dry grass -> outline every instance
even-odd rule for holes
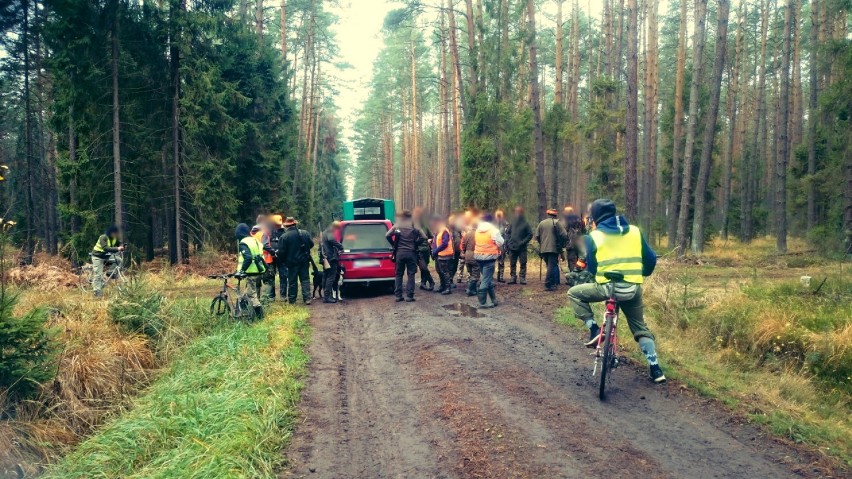
[[[19,467],[28,476],[38,473],[44,465],[54,461],[110,418],[125,408],[140,389],[148,385],[159,370],[189,341],[207,328],[199,317],[203,307],[197,301],[167,300],[163,307],[168,320],[163,336],[155,345],[148,337],[138,334],[129,334],[118,326],[109,315],[110,300],[96,300],[77,289],[77,276],[71,272],[70,264],[48,257],[37,257],[36,266],[16,267],[9,270],[9,277],[19,296],[15,314],[20,314],[40,307],[50,314],[49,326],[56,330],[60,347],[55,379],[42,387],[39,397],[10,407],[0,395],[0,410],[13,411],[11,417],[0,422],[0,477],[15,476]],[[144,274],[145,287],[163,290],[186,288],[197,291],[204,285],[210,286],[211,297],[215,286],[205,279],[192,275],[189,268],[177,271],[167,267],[162,274]],[[108,287],[107,297],[115,296],[116,291]]]
[[[809,255],[803,242],[791,242],[791,255],[777,255],[771,251],[775,244],[760,240],[747,246],[730,242],[725,249],[718,244],[708,250],[705,261],[687,264],[664,261],[646,288],[647,319],[658,339],[661,356],[674,376],[740,410],[778,434],[799,442],[806,442],[850,465],[852,461],[852,310],[852,282],[841,264],[813,257],[812,264],[790,266],[788,258]],[[801,275],[814,276],[810,288],[799,283]],[[818,295],[813,292],[824,276],[828,278]],[[747,267],[720,267],[715,264],[727,262]]]

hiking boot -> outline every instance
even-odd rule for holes
[[[435,283],[430,281],[426,289],[428,291],[433,291],[435,287]]]
[[[497,307],[498,303],[496,297],[496,293],[494,287],[492,287],[487,290],[489,298],[491,299],[492,307]]]
[[[513,276],[507,284],[513,285],[518,283],[517,278],[514,276]]]
[[[650,376],[654,383],[660,384],[666,382],[666,378],[660,366],[658,365],[650,365]]]
[[[497,282],[501,283],[505,283],[504,277],[503,273],[498,273],[497,280]]]
[[[305,305],[307,306],[312,304],[312,300],[310,299],[305,299],[304,302]]]
[[[451,289],[449,288],[446,289],[440,292],[441,295],[451,295],[452,293]]]
[[[414,302],[415,300],[415,298],[413,297],[409,297],[405,299],[405,302]]]
[[[584,343],[587,348],[596,348],[600,337],[602,333],[601,328],[597,324],[593,324],[593,325],[590,329],[590,338],[588,342]]]
[[[466,295],[469,297],[475,296],[477,294],[476,291],[477,285],[475,281],[468,281],[468,283],[466,291]]]
[[[404,298],[402,297],[396,297],[395,300],[395,302],[403,302],[404,300]]]
[[[523,276],[520,280],[520,284],[522,285],[526,285],[527,283],[525,278]]]
[[[339,301],[333,298],[324,298],[323,301],[323,303],[330,304],[334,304],[338,302]]]

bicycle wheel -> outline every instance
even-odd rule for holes
[[[230,314],[231,310],[230,306],[227,300],[224,296],[220,295],[213,299],[210,309],[211,314],[218,316]]]
[[[244,320],[251,323],[255,318],[254,308],[252,306],[250,300],[246,297],[239,297],[236,302],[235,306],[234,315],[234,319],[239,320]]]
[[[599,396],[600,400],[605,400],[606,396],[606,385],[608,378],[614,359],[614,354],[611,340],[612,338],[612,322],[611,318],[607,317],[605,322],[604,331],[604,339],[602,345],[602,363],[600,381]]]

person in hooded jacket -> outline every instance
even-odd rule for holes
[[[590,303],[608,300],[608,280],[603,274],[607,272],[618,272],[624,275],[624,280],[613,284],[619,309],[625,316],[632,334],[644,354],[649,365],[651,379],[657,384],[667,381],[658,362],[653,335],[643,318],[642,284],[645,278],[653,273],[657,260],[656,254],[646,241],[638,227],[630,224],[624,216],[618,215],[615,204],[610,199],[598,199],[590,206],[590,217],[596,228],[584,238],[586,270],[595,277],[595,282],[573,286],[567,293],[576,317],[590,329],[590,338],[585,346],[594,348],[602,331],[595,319]]]
[[[518,284],[518,264],[520,261],[520,284],[525,285],[526,281],[528,254],[528,245],[533,237],[533,233],[531,227],[526,219],[523,207],[517,205],[514,210],[514,216],[507,229],[506,238],[506,249],[509,256],[510,264],[510,280],[508,284]]]
[[[91,255],[93,270],[93,282],[92,280],[93,293],[95,297],[101,297],[104,284],[104,269],[110,258],[110,255],[125,250],[119,240],[119,228],[115,225],[110,225],[98,239],[92,250]]]
[[[245,291],[258,319],[262,319],[263,315],[262,307],[257,295],[260,279],[266,269],[266,264],[263,259],[263,247],[259,241],[250,235],[250,229],[248,225],[244,223],[240,223],[235,230],[235,237],[238,243],[237,269],[235,275],[246,283]]]

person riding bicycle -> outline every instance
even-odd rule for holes
[[[235,236],[238,241],[238,246],[237,269],[235,276],[246,281],[246,285],[244,291],[251,304],[254,309],[257,319],[263,319],[263,310],[257,293],[260,279],[266,270],[266,264],[263,258],[263,248],[260,242],[250,235],[250,227],[244,223],[240,223],[235,230]]]
[[[110,255],[124,251],[124,247],[119,240],[119,228],[115,225],[110,225],[102,235],[98,239],[92,250],[91,255],[93,270],[93,280],[92,282],[94,297],[101,297],[104,284],[104,268],[110,258]]]
[[[603,274],[607,272],[618,272],[624,274],[624,280],[613,284],[619,308],[627,319],[630,330],[647,359],[652,380],[656,383],[664,383],[666,379],[658,362],[653,335],[643,318],[642,285],[644,278],[653,274],[657,260],[656,254],[643,237],[639,228],[629,224],[625,217],[617,214],[616,206],[610,199],[597,199],[590,207],[590,216],[596,229],[585,236],[585,261],[587,271],[595,276],[595,282],[576,285],[569,290],[568,295],[576,317],[585,323],[590,330],[590,340],[584,344],[591,349],[595,347],[602,331],[596,322],[589,303],[606,301],[609,297],[608,281]]]

